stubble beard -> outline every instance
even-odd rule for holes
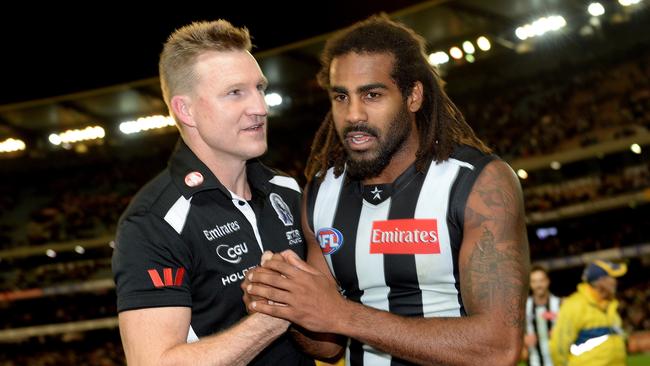
[[[406,105],[404,104],[392,119],[384,136],[381,136],[378,130],[367,125],[363,124],[347,127],[340,136],[347,155],[346,168],[346,174],[351,178],[357,180],[361,180],[373,178],[379,176],[391,161],[395,153],[403,147],[411,132],[411,123]],[[378,146],[375,150],[357,151],[350,149],[343,137],[349,133],[356,131],[368,133],[375,137],[378,142]]]

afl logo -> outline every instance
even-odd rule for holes
[[[329,255],[335,253],[343,244],[343,237],[342,233],[338,230],[334,228],[320,228],[317,233],[316,236],[322,251],[324,255]]]

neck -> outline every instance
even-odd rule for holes
[[[549,294],[547,293],[546,293],[539,295],[533,294],[533,299],[536,305],[542,305],[547,303],[549,298]]]
[[[247,178],[245,161],[242,166],[234,166],[224,167],[225,163],[215,167],[209,166],[210,170],[214,173],[217,178],[229,191],[246,200],[250,200],[252,196],[249,184]]]
[[[251,191],[247,180],[246,165],[246,160],[239,159],[227,154],[220,154],[211,149],[204,144],[195,144],[199,146],[194,146],[187,143],[190,148],[197,156],[211,171],[223,186],[240,197],[250,201],[251,197]]]

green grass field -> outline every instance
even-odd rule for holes
[[[628,361],[627,365],[630,366],[650,366],[650,354],[646,353],[645,354],[641,354],[629,355],[628,357]],[[526,364],[524,363],[520,363],[519,366],[525,366]]]
[[[628,357],[628,366],[650,366],[650,354],[646,353],[647,354],[640,354],[632,355]]]

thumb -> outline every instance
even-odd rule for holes
[[[265,251],[262,256],[260,265],[263,265],[266,261],[270,260],[273,256],[273,252],[269,251]]]

